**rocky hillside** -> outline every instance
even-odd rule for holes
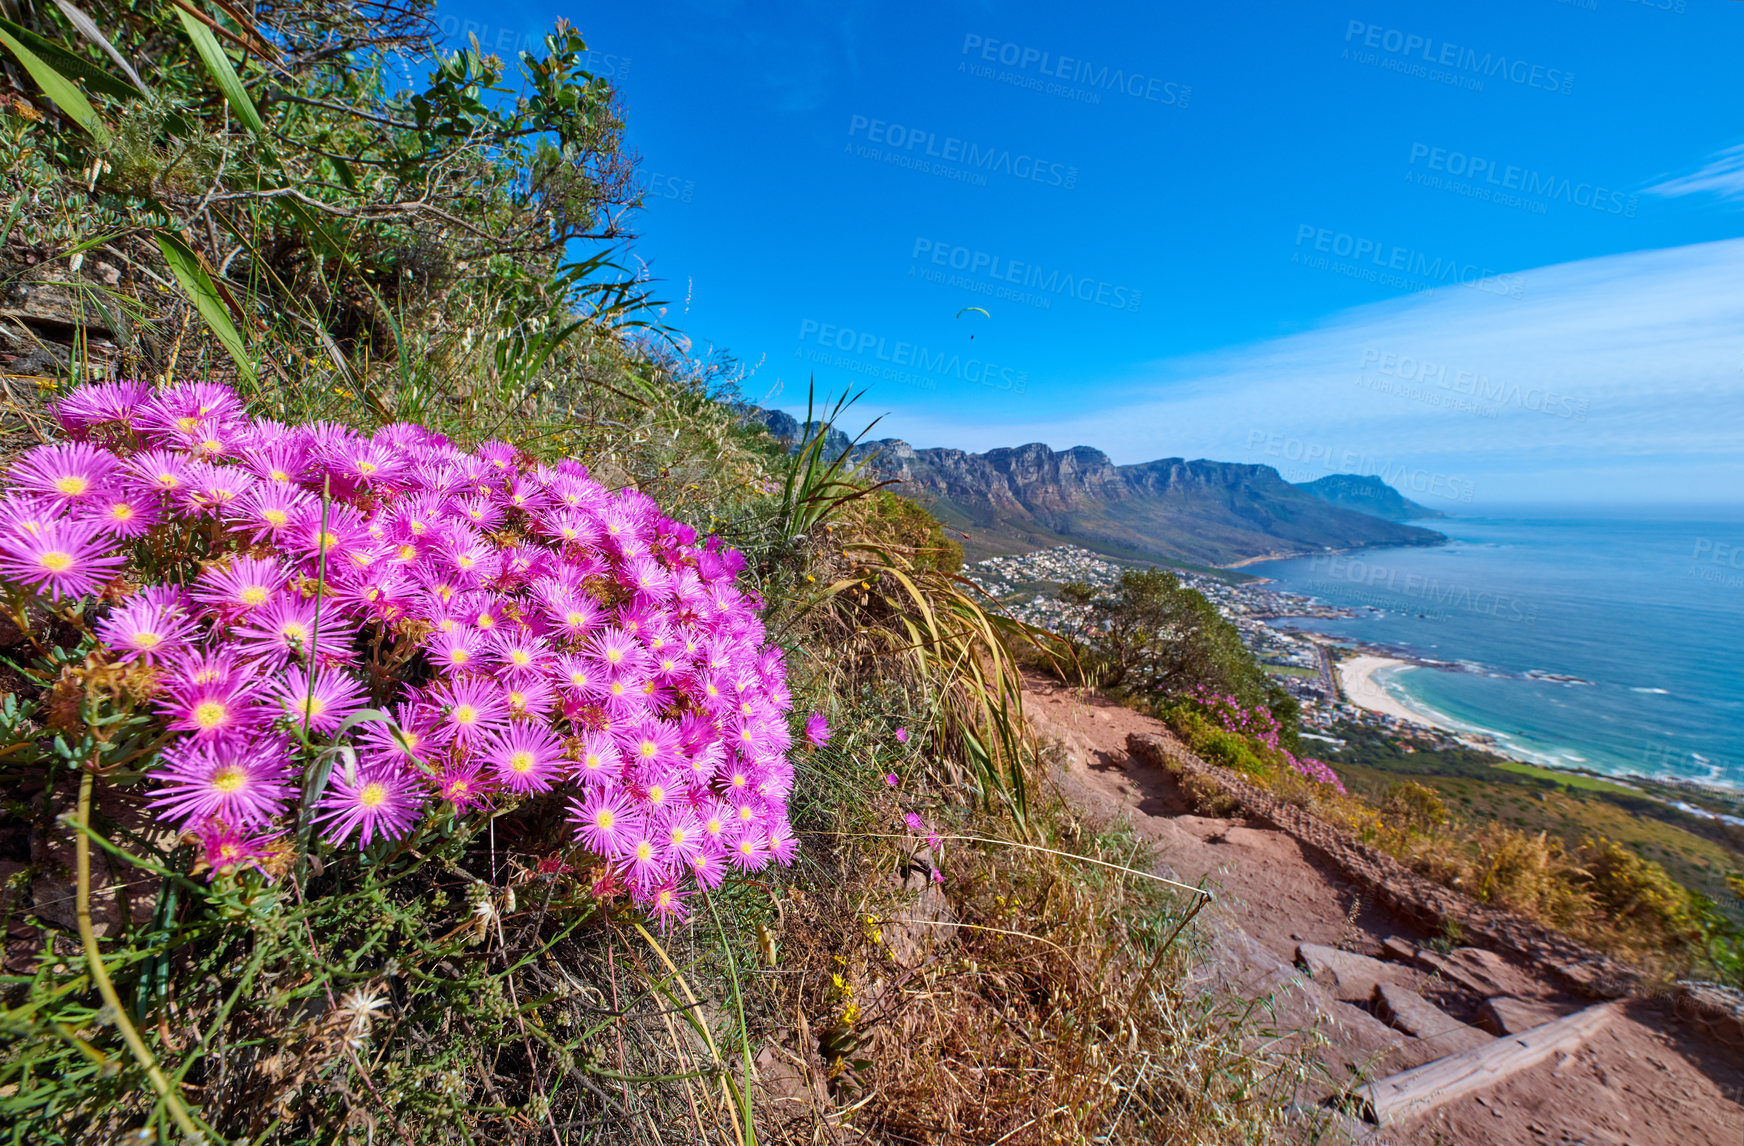
[[[1200,566],[1227,566],[1267,557],[1304,555],[1329,549],[1435,544],[1445,540],[1441,534],[1340,507],[1284,481],[1271,466],[1173,458],[1117,467],[1105,453],[1083,445],[1059,452],[1039,443],[978,453],[943,448],[917,449],[897,438],[854,446],[853,456],[879,475],[899,480],[899,491],[924,502],[942,522],[962,532],[966,555],[972,560],[1064,544],[1078,544],[1112,556]],[[749,410],[747,416],[766,425],[777,437],[798,438],[803,427],[781,411]],[[850,445],[847,438],[832,430],[827,453],[836,454]]]
[[[1336,506],[1394,522],[1447,517],[1444,513],[1409,500],[1376,475],[1335,474],[1306,483],[1299,483],[1297,487]]]

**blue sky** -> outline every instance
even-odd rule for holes
[[[752,368],[742,387],[751,400],[802,411],[808,375],[824,389],[869,387],[860,409],[917,446],[1096,445],[1122,463],[1178,455],[1271,463],[1295,481],[1346,468],[1392,475],[1442,509],[1517,501],[1741,501],[1744,482],[1744,120],[1734,53],[1744,38],[1744,5],[1710,0],[1486,0],[1454,6],[1390,0],[1336,4],[813,4],[679,3],[578,7],[439,2],[442,28],[508,54],[564,16],[579,28],[622,93],[647,192],[636,251],[676,301],[667,321]]]

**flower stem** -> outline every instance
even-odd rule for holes
[[[93,773],[87,769],[82,772],[77,812],[79,831],[75,842],[77,879],[76,898],[76,917],[90,975],[136,1061],[142,1067],[173,1118],[187,1138],[199,1141],[205,1139],[178,1095],[172,1088],[126,1012],[102,961],[92,921],[90,907],[91,867],[90,863],[89,820],[94,781]]]

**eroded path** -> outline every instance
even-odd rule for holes
[[[1031,679],[1024,701],[1037,736],[1060,745],[1060,766],[1052,778],[1064,796],[1094,822],[1124,817],[1152,844],[1170,876],[1194,884],[1203,878],[1216,893],[1210,973],[1248,997],[1274,996],[1279,1028],[1319,1025],[1329,1042],[1317,1051],[1327,1078],[1316,1099],[1356,1072],[1372,1080],[1434,1060],[1489,1037],[1476,1028],[1497,1021],[1487,998],[1519,999],[1521,1010],[1545,1016],[1570,1014],[1591,1002],[1563,994],[1547,977],[1488,952],[1464,951],[1449,968],[1432,973],[1403,960],[1434,937],[1372,904],[1319,853],[1268,824],[1198,815],[1169,774],[1128,756],[1125,745],[1129,732],[1170,735],[1160,723],[1080,690]],[[1707,1036],[1654,1000],[1631,1000],[1614,1020],[1573,1054],[1558,1055],[1499,1084],[1382,1131],[1379,1140],[1404,1144],[1480,1144],[1585,1143],[1591,1146],[1737,1146],[1744,1139],[1744,1047]],[[1338,973],[1306,977],[1296,965],[1303,944],[1369,956]],[[1375,982],[1387,982],[1387,997],[1426,1001],[1433,1031],[1376,1003]]]

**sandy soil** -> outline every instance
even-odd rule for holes
[[[1157,850],[1162,875],[1213,887],[1211,973],[1225,985],[1253,997],[1277,992],[1279,1025],[1320,1023],[1334,1042],[1319,1053],[1331,1076],[1379,1078],[1440,1056],[1437,1052],[1381,1023],[1366,1005],[1339,1002],[1294,971],[1296,944],[1306,941],[1379,956],[1383,940],[1395,936],[1419,945],[1432,938],[1370,903],[1317,852],[1267,825],[1195,815],[1168,774],[1128,757],[1124,747],[1129,731],[1169,735],[1161,724],[1095,696],[1033,680],[1025,695],[1026,711],[1039,736],[1060,746],[1062,761],[1054,779],[1063,795],[1094,822],[1125,816]],[[1377,1140],[1412,1146],[1451,1144],[1587,1143],[1591,1146],[1737,1146],[1744,1137],[1744,1050],[1698,1037],[1662,1004],[1640,999],[1576,1054],[1546,1062],[1487,1092],[1454,1101],[1428,1115],[1384,1129]],[[1462,1021],[1473,1022],[1482,999],[1447,981],[1400,966],[1398,979]],[[1564,995],[1529,967],[1509,965],[1502,973],[1511,992],[1570,1013],[1588,1002]]]

